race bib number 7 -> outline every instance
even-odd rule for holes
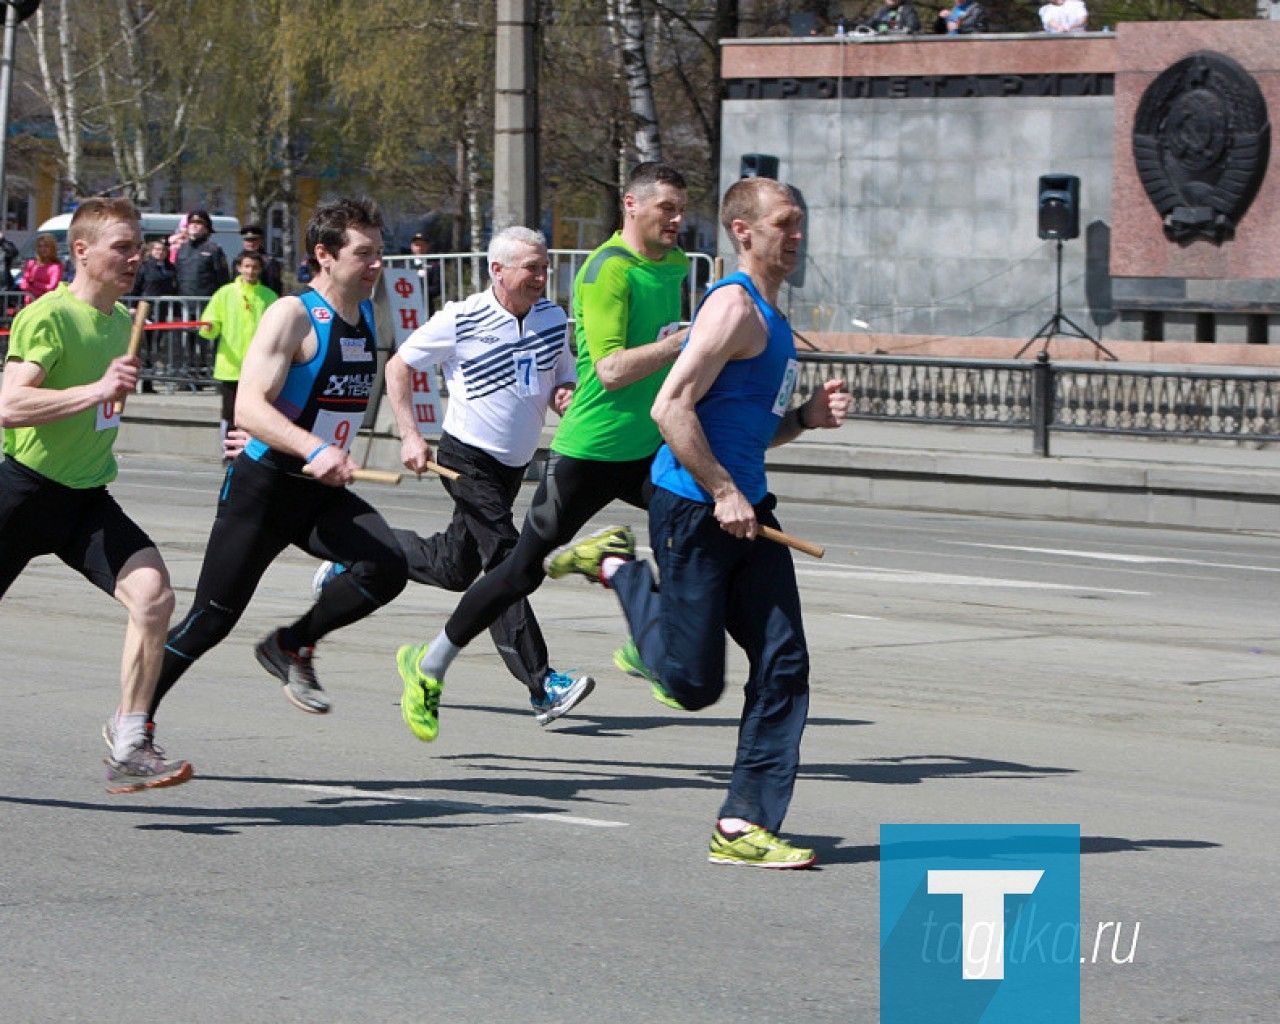
[[[537,396],[540,389],[540,380],[534,351],[518,351],[513,354],[515,377],[515,389],[517,394],[523,397]]]
[[[363,412],[353,414],[320,410],[317,414],[312,429],[313,433],[348,453],[364,417]]]

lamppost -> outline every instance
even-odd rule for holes
[[[9,112],[12,82],[12,73],[17,25],[33,14],[39,6],[41,0],[0,0],[3,4],[4,20],[3,47],[0,56],[0,234],[8,227],[8,207],[6,165]]]

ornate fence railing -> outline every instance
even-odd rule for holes
[[[797,394],[807,396],[821,381],[833,376],[844,379],[852,398],[849,418],[981,427],[1029,428],[1035,450],[1047,456],[1051,431],[1174,438],[1280,442],[1280,371],[1237,369],[1156,368],[1112,363],[1052,363],[1047,360],[975,360],[806,352],[801,354]],[[165,390],[193,390],[210,385],[214,346],[190,327],[176,327],[146,333],[142,354],[144,380]],[[197,321],[207,299],[181,296],[152,300],[151,322],[184,325]],[[556,273],[548,289],[557,295],[580,263],[580,253],[559,251]],[[444,276],[454,282],[445,295],[460,287],[464,260],[438,256]],[[0,317],[7,321],[22,305],[22,293],[0,293]],[[702,267],[689,283],[694,294],[700,293]],[[8,338],[0,337],[1,358]]]
[[[849,418],[987,427],[1031,428],[1035,449],[1047,455],[1050,431],[1179,438],[1280,441],[1280,373],[1266,371],[1151,368],[1116,364],[1086,364],[1012,360],[990,361],[816,353],[801,353],[798,392],[807,396],[821,381],[834,376],[844,380],[852,397]]]

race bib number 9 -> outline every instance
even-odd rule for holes
[[[515,389],[517,394],[523,397],[537,396],[540,389],[540,382],[536,362],[536,353],[532,351],[518,351],[513,354],[515,377]]]
[[[96,409],[95,430],[100,431],[119,428],[121,424],[121,414],[115,412],[115,400],[108,400],[97,404]]]
[[[312,429],[313,433],[348,453],[364,417],[363,413],[353,414],[320,410],[317,414]]]
[[[780,387],[776,397],[772,411],[774,415],[783,416],[788,410],[798,377],[798,361],[794,359],[788,359]]]

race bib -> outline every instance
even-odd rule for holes
[[[121,414],[115,412],[115,399],[99,403],[96,408],[95,430],[100,431],[119,428],[121,424]]]
[[[371,357],[364,337],[344,337],[340,339],[341,357],[343,362],[362,362],[369,361]]]
[[[788,410],[798,377],[798,359],[788,359],[780,387],[776,397],[772,411],[774,415],[783,416]]]
[[[319,410],[311,432],[348,453],[364,417],[363,413],[348,413]]]
[[[540,390],[540,382],[536,362],[536,353],[532,351],[518,351],[513,354],[515,377],[515,389],[517,394],[523,397],[536,396]]]

